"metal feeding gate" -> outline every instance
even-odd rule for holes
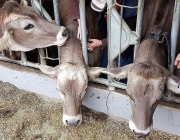
[[[131,45],[134,45],[134,57],[138,48],[141,36],[142,21],[144,4],[144,0],[138,0],[138,5],[133,7],[119,4],[114,0],[107,0],[107,16],[109,17],[107,21],[108,29],[108,67],[114,67],[114,63],[115,59]],[[171,49],[172,63],[175,59],[175,54],[178,34],[180,11],[180,1],[176,0],[172,25],[171,38]],[[54,22],[58,25],[60,25],[59,11],[58,8],[58,0],[53,0],[54,14],[55,22],[42,6],[41,4],[41,0],[31,0],[31,4],[38,12],[41,15],[47,20],[51,22]],[[83,54],[85,63],[88,65],[87,46],[86,47],[87,42],[86,33],[85,0],[79,0],[80,16],[81,21],[82,39]],[[122,17],[124,8],[132,8],[137,9],[137,13],[136,32],[132,31],[129,27],[125,22]],[[109,87],[109,90],[114,90],[116,87],[122,89],[126,89],[126,84],[120,82],[108,76],[108,79],[98,78],[90,78],[91,81],[106,85]],[[0,60],[2,60],[19,64],[30,67],[37,68],[36,63],[28,61],[25,53],[21,51],[21,60],[14,60],[7,57],[4,50],[0,55]],[[48,57],[48,52],[47,48],[43,49],[38,49],[41,64],[46,64],[46,59],[53,60],[57,60],[60,62],[59,58],[52,58]],[[166,91],[164,98],[164,100],[180,103],[180,97],[175,96],[172,92]],[[173,63],[169,66],[169,70],[172,72],[174,71],[174,67]],[[116,6],[121,6],[120,14],[116,11]],[[60,48],[58,46],[58,57],[60,52]],[[118,61],[120,63],[120,56]],[[15,1],[11,0],[9,1]],[[120,66],[120,64],[117,65]]]
[[[134,45],[134,57],[136,54],[136,50],[138,49],[139,43],[141,36],[142,18],[143,16],[144,0],[138,0],[138,5],[132,7],[125,5],[120,5],[114,0],[107,0],[107,14],[108,18],[107,22],[108,36],[108,68],[114,67],[114,63],[116,58],[131,45]],[[130,102],[128,96],[123,94],[119,94],[119,92],[113,91],[115,88],[126,89],[126,84],[120,82],[116,79],[112,79],[112,78],[108,76],[108,79],[96,78],[90,79],[91,81],[105,85],[109,88],[109,91],[99,86],[98,87],[88,86],[87,91],[83,100],[83,105],[94,110],[105,113],[112,117],[122,118],[126,120],[130,119],[131,113],[131,107]],[[56,89],[56,79],[40,74],[35,70],[30,70],[26,68],[18,66],[8,66],[2,62],[0,66],[1,75],[0,78],[1,81],[11,83],[17,87],[25,90],[33,92],[50,97],[60,99],[58,92]],[[180,124],[179,119],[175,119],[180,117],[180,113],[179,109],[166,105],[159,105],[156,109],[153,118],[154,124],[154,128],[168,132],[173,134],[180,135]],[[172,62],[175,60],[175,53],[177,41],[179,24],[180,12],[180,0],[174,0],[176,1],[174,9],[173,21],[172,25],[171,36],[171,50]],[[82,41],[83,54],[85,63],[88,65],[87,48],[86,27],[85,4],[85,0],[79,0],[80,16],[81,21]],[[32,5],[43,17],[49,21],[54,22],[59,25],[60,25],[59,15],[58,10],[58,0],[53,0],[55,22],[41,5],[41,0],[31,0]],[[137,14],[136,31],[131,31],[127,24],[125,22],[122,17],[124,8],[133,8],[137,9]],[[28,62],[26,54],[27,53],[21,52],[21,60],[13,60],[6,56],[5,57],[5,50],[0,56],[0,60],[11,62],[25,66],[36,68],[36,63]],[[44,49],[39,49],[40,64],[47,64],[48,59],[58,61],[59,57],[55,59],[48,56],[48,48]],[[167,91],[163,99],[172,102],[180,103],[180,97],[176,97],[175,94]],[[115,8],[117,5],[121,7],[121,11],[119,14]],[[172,64],[169,67],[169,69],[172,73],[174,70],[174,65]],[[120,62],[120,58],[118,61]],[[122,93],[123,91],[119,91]]]

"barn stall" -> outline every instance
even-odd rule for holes
[[[115,80],[109,77],[108,79],[96,78],[90,79],[90,83],[86,94],[83,103],[83,105],[89,108],[106,114],[110,116],[116,120],[120,118],[123,119],[128,120],[130,119],[131,111],[130,103],[125,91],[126,85]],[[37,68],[35,63],[27,61],[25,53],[21,52],[21,60],[12,60],[7,57],[3,51],[1,56],[1,60],[23,65],[23,66],[18,66],[14,64],[7,63],[1,62],[0,69],[2,75],[0,78],[1,81],[10,83],[21,89],[37,93],[51,98],[60,99],[59,95],[56,89],[56,80],[44,75],[40,71],[32,68]],[[130,45],[135,45],[135,51],[139,45],[137,39],[141,37],[140,35],[144,0],[139,0],[137,7],[129,7],[132,8],[138,8],[138,14],[137,19],[136,32],[132,32],[128,29],[115,9],[114,4],[111,0],[107,0],[108,7],[108,11],[107,13],[110,18],[108,20],[108,27],[109,31],[108,38],[109,59],[108,63],[109,67],[113,67],[113,63],[115,58],[119,55]],[[164,97],[164,101],[159,105],[155,112],[154,117],[154,128],[160,130],[173,134],[180,135],[180,120],[176,119],[180,117],[180,112],[179,108],[180,98],[174,94],[167,91],[166,95]],[[179,23],[179,11],[180,5],[178,0],[177,0],[174,9],[174,14],[173,21],[171,38],[172,54],[172,62],[174,61]],[[85,62],[88,66],[87,49],[86,44],[87,44],[85,32],[86,26],[85,20],[84,0],[80,0],[80,11],[82,30],[83,35],[82,36],[83,53]],[[34,8],[35,8],[48,20],[54,22],[50,16],[45,11],[37,0],[32,0]],[[40,49],[39,51],[40,61],[42,64],[46,64],[46,60],[48,56],[47,50]],[[57,1],[54,0],[55,15],[55,23],[60,24],[58,16],[57,7]],[[169,69],[172,73],[174,71],[174,67],[172,63],[170,67],[169,65]],[[48,59],[55,60],[54,58],[50,58]],[[116,38],[112,37],[112,35],[117,37]],[[121,31],[123,35],[121,37]],[[29,66],[25,68],[24,66]]]

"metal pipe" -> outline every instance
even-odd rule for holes
[[[168,67],[171,72],[173,73],[174,71],[174,63],[173,63],[175,59],[176,50],[178,35],[179,30],[180,18],[180,1],[178,0],[176,0],[175,3],[174,8],[173,19],[172,23],[171,36],[171,50],[172,64]]]
[[[32,7],[35,8],[38,11],[40,15],[43,15],[45,19],[48,20],[48,21],[53,22],[52,18],[50,16],[46,11],[40,4],[38,0],[33,0]],[[41,11],[41,10],[43,10]],[[42,13],[41,13],[42,12]]]
[[[86,65],[88,65],[88,58],[87,43],[87,39],[86,26],[86,22],[85,7],[85,0],[79,0],[79,4],[80,18],[81,29],[82,43],[82,47],[84,60]]]
[[[59,5],[58,0],[53,0],[53,6],[54,10],[55,22],[57,25],[60,25],[60,18],[59,9]]]
[[[21,65],[27,66],[27,58],[25,52],[21,52]]]
[[[113,67],[113,61],[115,61],[111,59],[110,52],[112,48],[113,50],[112,46],[111,41],[112,43],[111,38],[112,37],[111,34],[112,36],[111,32],[112,30],[111,25],[112,27],[111,22],[112,14],[113,4],[112,0],[107,0],[107,18],[108,16],[107,21],[107,32],[108,46],[108,66],[106,67],[111,68]],[[115,90],[115,86],[112,84],[108,84],[109,91],[110,90]],[[113,81],[113,80],[108,74],[108,83],[112,83]],[[103,82],[102,79],[101,82]]]
[[[35,0],[31,1],[34,3],[32,3],[33,9],[34,7],[41,16],[43,14],[46,19],[47,17],[47,20],[52,21],[51,17],[49,16],[50,17],[46,16],[49,15],[40,4],[39,1]],[[44,58],[43,58],[45,55],[44,49],[42,48],[37,50],[39,51],[39,52],[43,57],[40,56],[40,63],[44,65],[46,64],[46,62]]]
[[[170,44],[171,42],[171,60],[172,64],[168,66],[169,71],[173,73],[174,73],[174,63],[176,51],[177,42],[179,29],[180,17],[180,1],[178,0],[175,1],[174,10],[172,24],[171,33],[171,37],[170,42],[171,40]],[[165,95],[163,99],[167,101],[177,101],[173,99],[174,95],[171,91],[167,90],[165,91]]]
[[[111,42],[111,18],[112,4],[113,6],[112,0],[107,0],[107,18],[108,16],[107,25],[107,32],[108,46],[108,68],[113,67],[113,61],[110,60],[110,56]]]
[[[46,64],[46,60],[43,58],[45,55],[45,49],[41,48],[42,49],[38,49],[39,53],[40,55],[41,53],[40,58],[40,63],[44,65]],[[41,57],[42,54],[43,57]]]
[[[122,89],[126,89],[127,85],[126,87],[126,84],[120,83],[112,82],[106,79],[100,78],[91,78],[90,80],[97,83],[104,84],[102,85],[107,85],[109,87],[116,87]]]
[[[123,7],[121,7],[121,10],[120,15],[122,16],[119,16],[120,24],[120,42],[119,53],[118,57],[119,55],[118,60],[118,67],[120,67],[121,57],[121,53],[122,43],[121,39],[122,41],[122,22],[123,18],[122,20],[123,16]]]
[[[141,37],[142,23],[143,18],[144,4],[144,0],[138,0],[138,9],[137,14],[136,29],[136,33],[139,39],[142,38]],[[140,43],[140,39],[139,42],[139,43],[136,44],[134,48],[134,57],[135,59],[136,52],[139,46]]]
[[[53,6],[54,10],[55,22],[57,25],[60,25],[60,18],[59,7],[60,9],[59,5],[58,0],[53,0]],[[56,46],[58,47],[58,51],[59,65],[61,63],[60,60],[60,50],[61,52],[60,46]]]
[[[25,66],[36,68],[38,68],[37,65],[37,63],[33,63],[28,61],[25,61],[27,62],[23,64],[21,60],[15,60],[8,58],[10,57],[1,56],[0,54],[0,60],[7,62],[13,63]]]

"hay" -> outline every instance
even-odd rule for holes
[[[136,136],[131,132],[126,122],[121,122],[115,121],[111,119],[106,115],[98,112],[93,111],[85,107],[82,108],[83,116],[83,121],[81,125],[76,127],[66,127],[62,122],[62,105],[59,100],[47,98],[40,96],[36,94],[19,89],[12,85],[8,83],[4,83],[0,81],[0,140],[62,140],[135,140],[144,139]],[[170,135],[159,131],[152,131],[146,139],[153,140],[175,140],[180,139],[180,137],[174,135]]]

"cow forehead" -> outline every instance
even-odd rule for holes
[[[16,20],[20,18],[24,18],[28,16],[17,15],[19,14],[10,13],[12,14],[8,14],[10,15],[6,17],[4,21],[4,25],[5,25]]]
[[[152,78],[148,79],[138,75],[132,74],[131,73],[128,77],[127,89],[125,90],[129,93],[127,94],[138,95],[144,94],[145,95],[148,91],[148,93],[152,93],[159,94],[162,89],[163,92],[165,85],[165,81],[167,80],[163,77],[159,77],[156,79]]]
[[[66,64],[62,64],[59,69],[60,71],[58,75],[59,78],[63,78],[61,77],[67,78],[71,80],[73,80],[77,79],[78,75],[79,77],[80,72],[83,77],[81,77],[86,79],[87,76],[85,75],[87,75],[85,66],[81,64],[77,64],[65,63]]]
[[[57,87],[62,94],[73,94],[73,96],[77,96],[75,94],[79,95],[78,96],[84,92],[87,87],[87,82],[88,80],[85,66],[81,64],[77,64],[65,63],[61,65],[59,69],[57,81]]]
[[[150,83],[153,84],[153,83],[156,84],[160,83],[165,80],[166,80],[166,77],[162,76],[159,76],[155,78],[154,77],[152,78],[147,78],[142,75],[139,75],[133,72],[130,72],[128,75],[128,80],[129,82],[133,81],[133,83],[138,84],[143,84],[141,85],[149,83],[150,85]]]

